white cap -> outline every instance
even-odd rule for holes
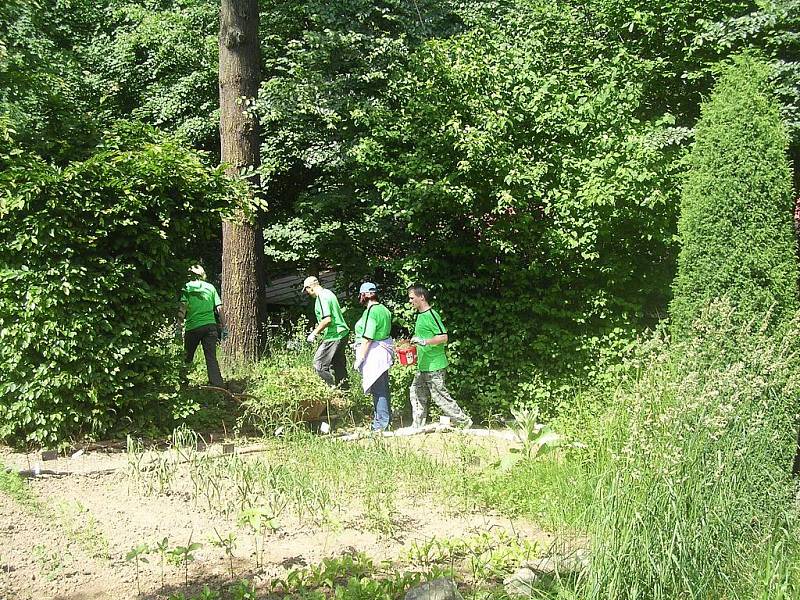
[[[310,276],[305,278],[302,289],[305,290],[310,287],[314,286],[319,285],[319,280],[314,276]]]
[[[189,272],[197,276],[202,279],[206,279],[206,273],[203,267],[199,265],[193,265],[189,268]]]

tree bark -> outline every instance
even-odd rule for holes
[[[249,109],[257,95],[261,77],[260,68],[260,51],[258,35],[259,13],[258,0],[221,0],[219,47],[219,80],[221,160],[230,176],[235,177],[249,168],[256,168],[260,165],[258,119]],[[239,211],[229,220],[223,221],[222,286],[222,300],[230,334],[226,343],[226,352],[237,359],[255,360],[263,350],[262,339],[264,308],[263,234],[258,224],[247,219],[243,211]],[[251,178],[251,194],[259,181]]]

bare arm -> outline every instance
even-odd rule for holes
[[[222,305],[217,305],[216,308],[217,313],[219,321],[219,325],[223,328],[227,327],[226,326],[226,320]]]
[[[187,309],[187,305],[185,302],[181,302],[177,314],[177,326],[182,329],[186,315]]]
[[[425,343],[421,345],[437,345],[444,344],[448,342],[448,334],[440,334],[426,340],[420,340]]]
[[[313,334],[316,336],[329,326],[333,319],[329,316],[322,319],[318,324],[313,331]]]
[[[372,345],[373,341],[367,338],[363,338],[361,343],[358,347],[356,353],[356,357],[355,364],[359,364],[364,361]]]

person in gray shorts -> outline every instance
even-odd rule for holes
[[[316,277],[310,276],[303,281],[303,291],[315,299],[315,315],[318,323],[306,339],[310,343],[314,343],[318,335],[324,331],[322,341],[315,353],[313,364],[316,372],[326,383],[332,387],[338,386],[344,388],[348,387],[348,382],[345,350],[347,338],[350,330],[344,319],[337,297],[332,291],[322,287]]]

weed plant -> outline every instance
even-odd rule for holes
[[[0,492],[13,500],[21,506],[33,511],[37,509],[39,504],[35,496],[23,479],[17,473],[7,469],[1,462],[0,464]]]
[[[375,561],[364,553],[354,552],[324,559],[319,563],[290,570],[284,576],[263,581],[258,593],[253,581],[241,580],[229,587],[226,594],[206,588],[198,594],[191,596],[191,600],[203,600],[222,597],[234,600],[245,600],[259,598],[296,598],[308,600],[394,600],[404,597],[408,590],[427,581],[444,577],[457,580],[467,585],[471,595],[466,597],[507,599],[502,587],[502,581],[524,561],[535,557],[539,551],[535,543],[502,534],[483,533],[467,538],[434,538],[412,546],[406,557],[398,561]],[[187,596],[180,594],[169,597],[173,600],[187,600]]]
[[[409,563],[423,567],[448,565],[451,570],[456,569],[470,574],[472,583],[478,585],[501,582],[506,576],[514,571],[522,562],[536,558],[540,553],[536,542],[511,536],[502,531],[497,533],[484,532],[468,538],[434,538],[412,544],[407,556]]]
[[[67,538],[79,545],[83,551],[93,558],[104,559],[110,559],[110,542],[103,532],[101,525],[85,506],[80,501],[75,502],[61,502],[50,508]]]
[[[320,379],[312,367],[315,347],[305,341],[306,322],[301,320],[292,329],[276,335],[269,340],[265,358],[254,364],[242,365],[229,365],[233,378],[246,382],[247,395],[242,403],[242,413],[238,421],[239,429],[251,427],[264,435],[271,435],[275,430],[290,431],[297,428],[298,422],[306,418],[315,406],[324,405],[326,414],[334,408],[340,409],[348,404],[345,392],[332,389]]]
[[[656,336],[638,357],[639,372],[617,392],[615,411],[609,420],[605,446],[596,456],[600,478],[591,518],[592,570],[584,586],[589,600],[759,599],[779,600],[800,597],[798,528],[790,470],[795,445],[798,387],[797,324],[779,339],[765,334],[766,322],[736,326],[732,308],[721,302],[703,314],[686,340],[671,343],[663,336]]]

